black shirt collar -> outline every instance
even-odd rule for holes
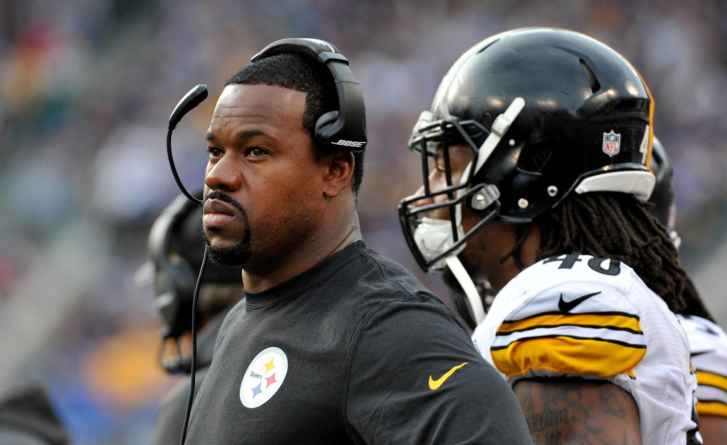
[[[257,309],[298,296],[303,293],[308,289],[327,279],[342,266],[346,264],[366,248],[364,242],[360,240],[352,243],[319,263],[310,269],[274,287],[262,292],[256,293],[245,293],[246,303],[246,307],[248,311]]]

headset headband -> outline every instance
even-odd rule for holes
[[[338,149],[347,149],[354,152],[363,151],[367,143],[364,100],[358,83],[355,79],[349,65],[349,61],[331,44],[322,40],[309,38],[286,38],[271,43],[251,58],[251,63],[274,55],[286,53],[300,54],[326,66],[331,75],[336,86],[338,110],[325,113],[318,118],[315,127],[315,137],[317,141]]]

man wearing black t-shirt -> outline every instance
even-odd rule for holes
[[[287,50],[280,54],[255,58],[228,82],[216,105],[207,134],[209,157],[205,178],[204,229],[211,255],[219,262],[241,265],[246,301],[233,308],[220,330],[211,367],[196,397],[186,444],[384,444],[465,444],[532,444],[518,404],[504,381],[477,354],[466,331],[445,306],[400,266],[368,249],[360,239],[355,197],[362,178],[362,152],[348,149],[362,147],[361,139],[341,138],[325,144],[319,128],[348,113],[344,108],[352,104],[337,96],[331,71],[315,58]],[[339,64],[342,57],[324,42],[305,39],[303,43],[325,48],[322,58]]]

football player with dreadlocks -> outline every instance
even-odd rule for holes
[[[481,353],[509,380],[520,402],[538,444],[587,443],[668,445],[699,442],[693,411],[696,380],[690,369],[687,339],[673,313],[685,308],[683,293],[688,281],[669,236],[646,205],[656,179],[649,169],[653,138],[653,100],[645,82],[629,62],[611,48],[585,35],[560,29],[530,28],[501,33],[477,44],[456,61],[439,86],[430,111],[423,112],[413,132],[409,147],[421,154],[423,188],[401,202],[399,210],[404,235],[418,263],[427,271],[448,267],[466,292],[473,318],[479,325],[472,337]],[[496,295],[485,318],[474,282],[490,282]]]
[[[698,385],[696,393],[698,401],[696,408],[700,418],[700,429],[705,445],[723,444],[727,433],[727,335],[717,324],[701,298],[692,282],[688,278],[683,295],[686,304],[678,316],[686,332],[690,347],[692,364],[696,369],[696,373]],[[650,202],[654,205],[653,210],[657,217],[667,229],[676,247],[680,245],[681,239],[675,229],[676,217],[676,201],[672,183],[673,171],[668,155],[662,144],[655,138],[654,146],[652,168],[656,177],[656,183]]]

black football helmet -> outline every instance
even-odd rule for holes
[[[658,138],[654,138],[652,162],[651,167],[656,179],[654,189],[650,198],[649,202],[653,204],[653,211],[658,220],[664,225],[673,243],[678,249],[681,244],[681,239],[676,229],[676,198],[672,182],[673,178],[673,168],[669,157],[664,147],[661,143]]]
[[[419,265],[425,270],[442,268],[447,260],[464,249],[466,240],[487,223],[527,223],[556,206],[571,193],[608,192],[631,193],[645,202],[651,195],[655,179],[649,168],[652,148],[654,103],[645,81],[627,60],[608,46],[583,34],[555,28],[522,28],[496,35],[476,44],[457,60],[443,79],[435,95],[431,109],[422,113],[412,132],[408,147],[421,155],[423,186],[420,192],[401,201],[398,213],[405,238]],[[472,150],[472,160],[454,184],[449,152],[452,145],[464,145]],[[438,152],[443,161],[446,186],[437,190],[432,189],[429,179],[432,159]],[[461,225],[462,205],[482,217],[466,234]],[[450,219],[435,221],[426,214],[438,209],[446,209]]]

